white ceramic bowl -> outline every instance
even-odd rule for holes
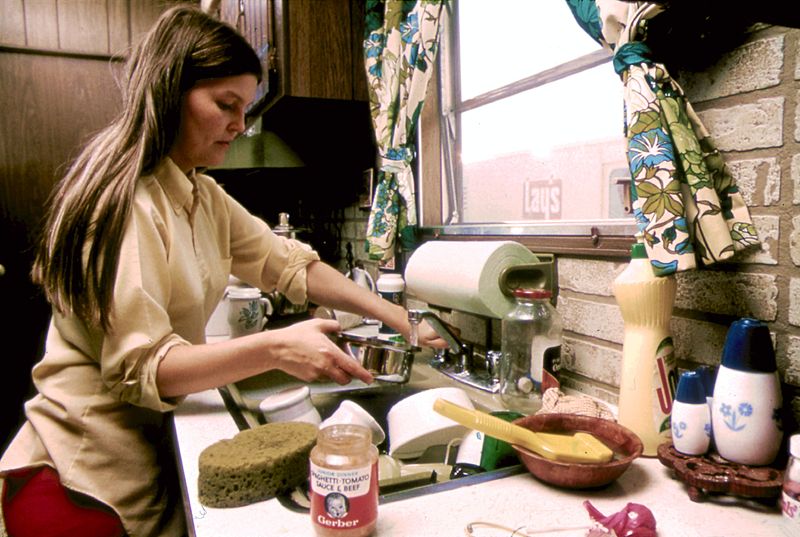
[[[426,390],[405,398],[394,405],[389,411],[387,417],[389,433],[389,454],[400,459],[408,459],[420,457],[426,449],[432,446],[448,444],[452,440],[462,438],[470,429],[433,411],[433,405],[437,398],[442,398],[472,410],[474,406],[464,390],[460,388],[448,387]]]
[[[336,424],[355,424],[364,426],[371,430],[372,434],[372,443],[377,445],[384,441],[385,437],[385,432],[378,422],[361,406],[350,400],[344,400],[340,404],[336,411],[319,425],[319,429]]]

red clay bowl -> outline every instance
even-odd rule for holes
[[[542,481],[562,488],[579,489],[601,487],[614,481],[628,468],[633,460],[641,455],[643,450],[642,442],[636,434],[615,422],[599,418],[568,414],[543,414],[523,417],[514,421],[515,424],[536,432],[587,432],[592,434],[616,453],[612,461],[605,463],[573,463],[553,461],[541,457],[522,447],[513,446],[526,468],[536,477]]]

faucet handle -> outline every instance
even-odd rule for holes
[[[409,309],[407,313],[408,313],[408,319],[409,323],[419,325],[421,322],[424,314],[426,310],[414,309]]]
[[[418,325],[426,319],[439,336],[447,342],[451,352],[458,355],[463,354],[468,350],[465,346],[453,332],[436,314],[429,310],[411,309],[408,312],[408,319],[413,331],[413,325]]]
[[[486,350],[486,369],[493,381],[500,381],[500,367],[502,355],[502,352],[497,350]]]

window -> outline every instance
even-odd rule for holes
[[[429,91],[421,124],[420,195],[421,222],[427,233],[464,235],[577,236],[591,250],[597,249],[602,238],[621,237],[620,252],[625,252],[636,229],[627,195],[629,184],[623,130],[622,84],[610,63],[611,57],[579,27],[564,0],[505,0],[493,4],[480,0],[453,0],[442,25],[441,48],[438,55],[438,91]],[[552,244],[565,244],[561,238]]]

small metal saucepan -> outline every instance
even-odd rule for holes
[[[365,368],[371,372],[376,380],[393,383],[405,383],[409,380],[414,359],[415,353],[421,351],[419,347],[385,340],[375,337],[369,337],[340,333],[337,336],[337,344],[356,359]]]

